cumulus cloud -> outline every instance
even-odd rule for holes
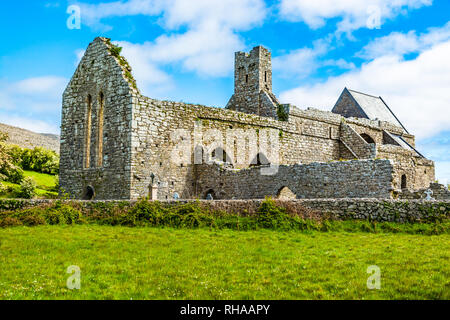
[[[337,25],[337,32],[350,32],[357,29],[365,27],[379,27],[378,23],[372,24],[378,20],[380,25],[385,21],[410,10],[415,9],[432,4],[432,0],[350,0],[343,1],[327,0],[282,0],[279,7],[282,18],[292,21],[302,21],[308,25],[311,29],[316,29],[324,26],[327,20],[336,18],[340,19]]]
[[[429,48],[438,43],[450,40],[450,22],[441,28],[430,28],[427,32],[417,35],[413,29],[407,33],[394,32],[386,36],[376,39],[363,48],[357,55],[357,56],[368,59],[372,59],[384,55],[403,55],[405,54],[419,52]]]
[[[284,77],[302,79],[306,78],[319,69],[323,67],[327,67],[343,69],[351,69],[355,68],[354,64],[348,62],[343,59],[333,60],[335,59],[324,59],[324,56],[332,49],[329,40],[320,40],[315,41],[312,48],[307,47],[293,50],[283,55],[272,58],[273,68],[280,76]]]
[[[0,110],[23,110],[41,112],[59,110],[61,106],[61,97],[65,87],[69,81],[66,78],[54,76],[44,76],[42,77],[29,78],[13,83],[3,82],[0,85]]]
[[[143,94],[149,96],[160,96],[162,95],[173,87],[173,82],[170,76],[162,70],[159,67],[152,58],[152,43],[136,44],[124,41],[114,42],[123,48],[123,54],[132,67],[134,78],[136,79],[138,87],[141,89]]]
[[[305,78],[318,68],[320,63],[319,58],[327,52],[328,44],[322,41],[316,41],[312,48],[307,47],[293,50],[284,55],[279,56],[272,58],[273,68],[275,71],[279,72],[281,76],[286,76],[290,77],[294,76],[297,78]]]
[[[11,83],[3,80],[0,84],[0,122],[18,126],[35,131],[42,132],[59,133],[59,128],[57,122],[34,120],[35,119],[52,119],[54,115],[60,113],[62,100],[62,93],[68,82],[66,78],[54,76],[44,76],[42,77],[30,78]]]
[[[419,54],[416,59],[407,61],[400,55],[392,55],[382,56],[364,64],[359,68],[335,77],[330,78],[324,82],[311,85],[302,86],[284,92],[279,96],[283,102],[292,103],[300,107],[313,106],[326,110],[331,110],[339,95],[345,86],[360,91],[376,95],[381,95],[409,131],[416,135],[419,139],[432,136],[450,127],[450,118],[448,114],[448,103],[450,99],[450,65],[450,40],[435,45]]]
[[[180,63],[184,70],[195,72],[202,76],[221,76],[228,75],[233,69],[233,52],[245,47],[244,43],[237,33],[248,29],[263,21],[266,14],[266,8],[263,0],[224,0],[220,1],[200,0],[129,0],[95,4],[77,3],[82,8],[82,19],[84,23],[92,27],[103,28],[112,28],[104,23],[107,18],[140,15],[159,17],[159,24],[167,31],[152,42],[137,44],[121,42],[124,47],[124,52],[133,67],[133,62],[140,68],[151,70],[167,85],[167,77],[158,67],[169,63]],[[151,83],[152,81],[142,73],[136,77],[143,82]],[[135,72],[139,73],[138,68],[134,67]]]
[[[81,10],[82,23],[88,25],[96,30],[107,31],[111,30],[112,26],[102,23],[102,19],[113,17],[121,17],[135,15],[157,15],[161,13],[162,7],[165,1],[159,0],[131,0],[127,1],[121,1],[107,2],[96,4],[92,4],[75,1],[69,3],[80,6]]]

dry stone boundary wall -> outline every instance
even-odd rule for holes
[[[311,209],[316,210],[322,215],[327,218],[342,220],[366,220],[382,222],[423,222],[432,220],[437,217],[442,218],[450,218],[450,200],[440,201],[408,200],[355,199],[299,199],[297,200],[277,200],[277,204],[282,206],[301,209],[305,207]],[[181,200],[179,201],[160,201],[165,206],[172,206],[177,204],[190,203],[196,203],[213,211],[223,211],[244,216],[248,216],[255,215],[263,200]],[[21,200],[5,199],[0,201],[0,211],[6,211],[8,204],[17,208],[28,208],[43,205],[50,205],[57,200]],[[109,204],[134,205],[137,201],[85,201],[76,200],[68,202],[79,203],[85,212],[98,203]]]

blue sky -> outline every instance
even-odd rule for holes
[[[106,1],[2,1],[0,13],[0,27],[3,32],[0,47],[0,121],[36,131],[59,133],[61,96],[85,48],[96,36],[107,36],[121,45],[143,94],[154,98],[190,102],[222,107],[226,104],[233,91],[233,60],[235,51],[249,51],[254,45],[264,45],[272,51],[274,92],[282,102],[291,103],[301,108],[312,107],[330,110],[344,87],[382,96],[409,131],[416,135],[418,149],[428,157],[436,161],[437,178],[442,182],[450,183],[450,115],[448,111],[450,98],[450,0],[314,0],[283,0],[275,1],[253,0],[150,0]],[[77,5],[81,11],[81,29],[71,29],[67,27],[69,5]]]

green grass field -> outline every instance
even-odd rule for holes
[[[40,173],[32,171],[24,171],[25,177],[31,177],[35,181],[37,185],[36,192],[36,198],[54,198],[58,196],[57,192],[50,191],[56,184],[56,176],[47,174]],[[6,187],[10,187],[13,191],[2,194],[0,194],[0,198],[15,198],[15,194],[19,192],[20,188],[20,185],[4,181],[0,182]]]
[[[7,299],[367,299],[450,299],[450,236],[446,234],[435,236],[416,235],[331,232],[286,232],[266,230],[248,231],[193,229],[134,228],[114,226],[78,225],[74,226],[57,226],[21,227],[0,229],[0,299]],[[81,267],[81,290],[70,290],[66,288],[67,268],[72,265]],[[381,270],[381,289],[368,290],[367,285],[367,267],[371,265],[378,265]]]

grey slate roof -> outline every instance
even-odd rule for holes
[[[349,92],[355,100],[359,106],[367,116],[370,120],[377,120],[386,121],[403,128],[407,132],[408,132],[391,110],[381,97],[377,97],[356,91],[354,90],[348,89]]]
[[[416,152],[419,156],[424,157],[423,155],[414,148],[406,141],[399,135],[386,131],[385,131],[398,145],[405,149]]]

